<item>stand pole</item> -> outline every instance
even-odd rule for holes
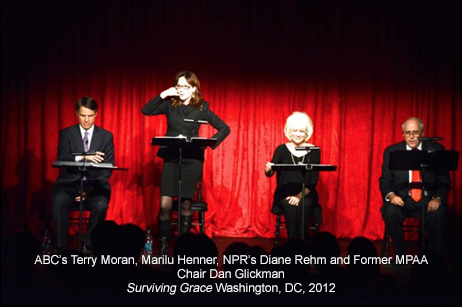
[[[305,170],[303,171],[302,172],[302,203],[301,201],[302,207],[302,222],[301,229],[302,233],[301,236],[302,240],[305,240],[305,231],[304,227],[305,219],[305,181],[305,176],[306,170]]]
[[[178,199],[178,228],[177,235],[178,237],[182,234],[180,234],[181,226],[181,214],[182,188],[182,176],[181,172],[182,168],[182,153],[183,149],[181,144],[179,147],[179,168],[178,166],[179,172],[178,176],[179,180],[179,184]]]
[[[81,176],[80,193],[79,214],[79,224],[78,245],[79,252],[82,248],[82,225],[83,207],[83,203],[84,183],[84,173],[86,170],[85,162],[86,160],[85,158],[86,154],[84,151],[83,156],[83,163],[81,167],[79,168]]]
[[[426,205],[428,209],[428,204],[425,191],[425,184],[424,186],[425,178],[425,171],[428,166],[424,162],[422,157],[421,165],[422,191],[422,213],[421,218],[422,216],[421,225],[421,236],[422,252],[425,248],[425,213],[426,215],[425,209],[425,205]],[[441,140],[444,138],[440,138],[436,137],[437,138],[428,138],[429,141],[430,139],[430,144],[428,149],[428,153],[435,153],[435,149],[434,144],[436,140]]]
[[[301,235],[302,240],[305,240],[305,198],[306,178],[306,173],[308,170],[308,166],[304,169],[302,169],[302,203],[301,201],[302,207],[302,214],[301,223],[302,221],[301,230],[302,234]],[[305,146],[307,147],[297,147],[294,149],[299,150],[306,150],[307,163],[309,166],[310,162],[309,153],[310,153],[312,149],[319,149],[319,147],[309,146]]]
[[[83,170],[81,173],[81,180],[80,195],[79,214],[79,226],[78,245],[78,250],[80,251],[82,247],[82,224],[83,206],[83,195],[84,187]]]
[[[422,252],[425,248],[425,213],[425,206],[426,204],[428,208],[428,204],[427,202],[424,184],[424,180],[425,170],[427,166],[428,165],[426,165],[422,163],[421,167],[422,167],[421,177],[422,179],[422,212],[421,229],[421,234]]]

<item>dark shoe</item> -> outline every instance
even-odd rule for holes
[[[190,232],[191,227],[192,223],[192,216],[183,216],[182,214],[181,218],[180,233],[180,235]]]
[[[84,245],[82,249],[81,248],[81,253],[86,256],[90,256],[92,253],[91,248],[88,247]]]
[[[168,237],[161,237],[160,241],[161,243],[159,255],[160,256],[168,255],[169,250],[169,246]]]
[[[168,242],[170,234],[171,220],[160,220],[159,218],[159,235],[161,243],[160,250],[160,256],[167,255],[168,255],[168,248],[169,242]]]

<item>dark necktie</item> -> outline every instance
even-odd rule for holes
[[[410,193],[412,198],[417,202],[421,199],[422,195],[421,182],[421,171],[419,170],[413,170],[412,173],[412,177],[411,188]],[[416,150],[418,151],[420,149],[415,148],[412,150]]]
[[[85,131],[84,133],[83,144],[84,148],[84,152],[88,152],[89,148],[89,142],[88,133],[89,135],[88,131]],[[83,176],[83,180],[86,180],[87,179],[86,176]]]
[[[84,152],[88,152],[89,148],[89,146],[88,131],[85,131],[84,133],[83,144],[84,148]]]

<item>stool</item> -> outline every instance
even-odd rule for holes
[[[197,225],[200,227],[200,231],[203,235],[205,232],[205,214],[208,210],[208,204],[202,198],[202,176],[197,184],[196,191],[196,196],[191,202],[191,209],[193,214],[192,221],[191,225]],[[178,204],[178,199],[174,199],[172,206],[172,212],[177,212],[179,215]],[[171,225],[178,225],[178,217],[172,217]]]

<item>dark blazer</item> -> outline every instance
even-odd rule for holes
[[[209,104],[205,100],[201,111],[195,108],[190,105],[173,108],[170,99],[163,100],[159,95],[147,102],[141,111],[145,115],[154,115],[165,114],[167,118],[167,131],[165,136],[177,136],[182,135],[188,137],[198,137],[201,124],[197,123],[185,122],[184,119],[203,120],[207,122],[218,131],[211,138],[217,138],[217,144],[211,148],[215,149],[230,133],[230,129],[228,125],[209,109]],[[178,148],[174,147],[162,146],[159,150],[157,155],[163,159],[174,160],[178,158],[179,153]],[[204,160],[204,151],[196,148],[185,148],[183,151],[183,158],[188,159],[193,159]]]
[[[60,131],[57,159],[59,161],[75,161],[75,157],[71,153],[82,153],[84,150],[82,138],[78,124]],[[92,151],[100,151],[105,153],[104,159],[103,163],[109,163],[114,164],[114,155],[113,134],[105,129],[95,126],[89,150]],[[108,181],[112,173],[112,170],[104,169],[88,168],[84,174],[92,188],[96,190],[102,189],[110,193],[110,186]],[[60,187],[67,186],[77,187],[80,183],[81,175],[77,168],[68,167],[62,169],[54,185],[53,192]]]
[[[404,200],[409,195],[410,185],[409,171],[405,170],[395,170],[393,171],[389,170],[390,154],[391,152],[399,150],[406,150],[406,141],[401,142],[387,147],[384,152],[383,158],[382,173],[379,181],[381,194],[384,201],[386,196],[391,192],[393,192]],[[425,190],[430,197],[441,197],[445,200],[451,188],[449,173],[448,171],[432,171],[426,170],[424,176],[423,181]],[[422,150],[428,150],[431,145],[434,146],[434,150],[445,150],[443,145],[436,143],[432,143],[429,141],[422,141]]]
[[[287,196],[296,195],[302,191],[302,173],[299,171],[276,171],[277,181],[277,186],[274,195],[272,212],[276,214],[279,211],[280,201],[286,198]],[[311,199],[316,203],[318,202],[318,195],[316,188],[319,178],[319,171],[308,171],[305,175],[305,185],[311,192],[304,197]],[[275,164],[293,164],[294,162],[291,153],[286,144],[280,144],[275,150],[271,162]],[[312,150],[304,158],[304,163],[320,164],[320,150]]]

